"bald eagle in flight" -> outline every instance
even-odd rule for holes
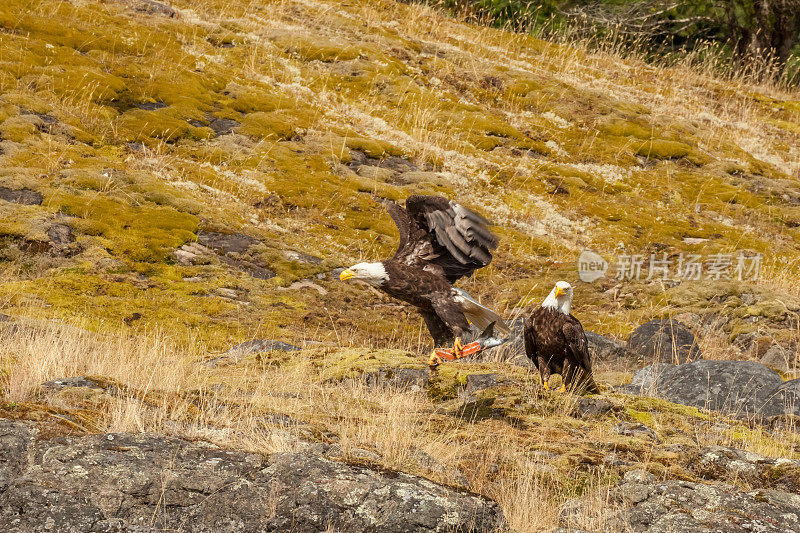
[[[564,392],[567,388],[580,392],[585,391],[598,394],[599,390],[593,379],[587,339],[581,324],[570,312],[573,295],[573,289],[570,284],[564,281],[559,281],[552,290],[539,308],[535,309],[523,322],[523,331],[526,354],[538,368],[545,389],[549,390],[549,378],[552,373],[561,374],[563,383],[560,392]]]
[[[508,334],[509,328],[498,314],[478,302],[465,291],[452,286],[456,281],[489,264],[492,258],[491,251],[496,248],[498,239],[488,228],[488,221],[476,213],[443,197],[435,196],[412,195],[408,197],[404,208],[391,201],[384,203],[399,231],[399,246],[393,257],[382,262],[358,263],[340,273],[340,280],[360,279],[396,298],[411,304],[418,308],[434,341],[434,347],[452,346],[452,359],[477,351],[486,346],[472,346],[466,351],[461,339],[469,332],[470,322],[483,332],[495,330],[504,335]],[[442,360],[443,350],[434,350],[427,363],[434,369]]]

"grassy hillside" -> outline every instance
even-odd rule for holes
[[[298,432],[265,430],[264,416],[283,412],[304,421],[302,437],[373,450],[383,465],[418,472],[498,498],[515,529],[534,530],[555,525],[558,505],[568,497],[613,483],[631,463],[672,478],[688,476],[671,444],[731,443],[771,455],[795,457],[795,437],[779,436],[661,401],[606,395],[615,412],[597,423],[571,417],[574,399],[537,393],[535,378],[513,366],[477,364],[443,368],[430,393],[388,394],[343,379],[386,365],[419,368],[428,337],[416,313],[377,293],[337,281],[332,269],[392,254],[398,235],[379,199],[403,199],[411,193],[437,193],[452,197],[491,218],[501,242],[492,265],[460,285],[508,317],[541,300],[559,278],[576,285],[573,312],[593,331],[622,337],[646,319],[668,315],[712,324],[699,339],[708,357],[754,357],[730,347],[742,333],[791,346],[798,340],[800,203],[800,96],[770,87],[718,80],[695,68],[662,68],[503,31],[465,24],[427,7],[386,1],[175,1],[169,8],[144,0],[101,1],[7,0],[0,5],[0,199],[0,238],[0,311],[20,321],[0,350],[5,416],[68,417],[77,432],[125,429],[176,432],[265,452],[298,446]],[[617,254],[701,254],[764,254],[760,281],[708,280],[681,283],[659,280],[578,282],[576,260],[583,249],[592,249],[613,262]],[[212,369],[195,363],[242,341],[266,337],[309,346],[302,353],[260,355]],[[90,373],[108,380],[104,393],[42,398],[37,387],[43,380]],[[470,374],[497,371],[510,381],[501,392],[465,412],[456,397]],[[659,444],[610,431],[618,420],[646,422],[664,437]],[[619,384],[628,376],[611,367],[600,367],[600,384]],[[425,468],[417,449],[438,458],[442,469]],[[616,453],[628,466],[603,460]]]
[[[494,264],[465,285],[503,312],[541,298],[558,277],[574,281],[577,252],[588,247],[603,254],[695,251],[704,254],[747,249],[763,253],[769,277],[794,272],[800,193],[800,104],[797,97],[758,87],[719,82],[689,70],[655,68],[496,30],[461,24],[425,7],[384,2],[320,3],[176,3],[172,18],[139,1],[70,3],[14,0],[0,8],[2,181],[9,188],[29,187],[44,195],[41,206],[5,205],[0,230],[4,244],[3,307],[41,315],[80,316],[122,327],[191,328],[217,349],[253,335],[334,340],[335,333],[386,344],[386,334],[416,337],[420,320],[364,291],[321,279],[323,289],[283,290],[293,282],[363,259],[390,255],[397,241],[394,227],[375,197],[402,199],[415,191],[448,194],[490,216],[503,240]],[[737,292],[737,287],[710,288],[690,299],[655,286],[622,286],[608,297],[610,282],[579,287],[581,315],[593,328],[619,335],[647,316],[666,313],[669,304],[701,308],[712,305],[702,296]],[[175,263],[173,252],[203,231],[244,233],[260,241],[235,257],[272,269],[277,277],[258,280],[210,253],[191,267]],[[76,242],[58,258],[46,253],[47,229],[57,222],[71,227]],[[220,119],[234,120],[231,134],[215,134]],[[319,264],[296,261],[291,251],[322,258]],[[382,160],[385,170],[359,166],[365,158]],[[408,325],[402,333],[387,333],[399,318]],[[219,289],[233,289],[233,298],[220,295]]]

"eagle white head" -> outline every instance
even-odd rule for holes
[[[571,306],[573,295],[573,288],[567,281],[558,281],[547,297],[543,302],[542,307],[550,309],[554,311],[558,311],[566,315],[570,313]]]
[[[380,286],[383,282],[388,281],[389,277],[382,262],[369,263],[363,262],[353,265],[340,273],[340,280],[345,281],[349,279],[359,279],[376,287]]]

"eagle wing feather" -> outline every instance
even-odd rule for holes
[[[412,195],[406,201],[406,214],[412,222],[412,227],[408,234],[410,239],[428,239],[434,253],[427,260],[440,268],[451,283],[489,264],[492,258],[491,251],[497,247],[497,238],[488,228],[489,223],[485,218],[471,210],[439,196]],[[412,257],[407,254],[406,258]]]
[[[526,354],[527,356],[534,364],[538,368],[538,361],[536,344],[535,325],[534,319],[532,316],[526,318],[523,323],[523,336]]]
[[[578,324],[568,321],[562,326],[562,331],[568,347],[578,361],[582,368],[591,374],[591,363],[588,348],[588,342],[582,327]]]

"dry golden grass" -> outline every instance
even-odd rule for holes
[[[503,508],[508,527],[518,531],[538,531],[556,526],[562,503],[580,494],[590,495],[579,516],[572,518],[590,530],[600,530],[618,504],[611,498],[611,488],[622,472],[598,460],[617,447],[628,450],[625,456],[631,465],[664,476],[676,465],[654,442],[622,439],[610,428],[619,419],[629,419],[619,395],[606,396],[620,411],[606,419],[585,422],[571,416],[576,397],[541,393],[535,376],[524,376],[519,388],[496,395],[496,402],[505,402],[504,394],[519,395],[504,415],[471,417],[458,400],[440,401],[424,392],[368,386],[363,379],[334,379],[344,357],[372,358],[371,349],[329,348],[218,361],[217,366],[201,364],[207,357],[202,346],[190,338],[170,338],[162,332],[133,336],[93,333],[65,323],[28,320],[6,325],[0,334],[1,408],[46,413],[81,431],[154,431],[208,440],[219,445],[266,454],[301,449],[318,442],[340,445],[334,455],[346,460],[373,464],[422,475],[443,483],[462,485],[497,500]],[[696,418],[659,401],[649,406],[648,425],[661,436],[692,433],[693,446],[716,444],[739,447],[771,456],[795,457],[798,438],[787,433],[782,438],[711,414]],[[67,388],[56,392],[41,389],[42,382],[72,376],[93,376],[102,389]],[[604,384],[613,376],[600,372],[597,380]],[[501,375],[508,370],[496,364]]]
[[[787,180],[800,178],[799,135],[765,120],[797,96],[780,86],[750,83],[746,76],[719,78],[713,64],[692,59],[670,66],[650,66],[613,39],[593,44],[573,35],[558,43],[466,23],[430,6],[377,0],[350,3],[310,0],[176,2],[180,16],[168,23],[136,16],[135,22],[157,34],[174,22],[186,34],[178,51],[172,39],[148,56],[146,38],[136,42],[156,79],[175,69],[205,71],[228,82],[257,82],[256,91],[279,89],[285,102],[310,111],[303,142],[246,139],[168,142],[162,139],[130,152],[120,143],[115,111],[95,103],[96,86],[89,84],[62,96],[43,84],[38,93],[61,119],[73,118],[92,134],[95,148],[124,155],[95,154],[97,168],[120,167],[187,191],[216,229],[254,234],[278,250],[294,248],[343,262],[382,257],[395,237],[362,222],[348,227],[345,208],[385,183],[355,193],[351,182],[323,171],[307,179],[335,183],[342,188],[320,200],[271,212],[252,207],[273,193],[300,204],[309,192],[273,190],[306,179],[307,161],[295,155],[325,144],[319,167],[344,160],[348,149],[332,133],[390,142],[423,168],[426,163],[443,172],[445,183],[439,192],[452,193],[490,216],[504,235],[494,264],[460,285],[476,296],[500,303],[510,321],[541,301],[554,277],[574,276],[575,251],[599,245],[605,253],[627,245],[630,219],[660,211],[696,221],[706,232],[730,231],[729,247],[742,241],[778,247],[787,255],[765,265],[760,288],[799,298],[796,251],[773,219],[735,203],[713,205],[723,224],[708,216],[704,192],[724,170],[695,167],[685,161],[630,162],[633,138],[604,153],[599,129],[602,113],[585,102],[614,107],[611,115],[693,131],[701,147],[724,161],[741,156],[731,145],[777,168]],[[150,277],[159,290],[187,277],[207,276],[194,290],[204,290],[202,302],[214,302],[216,286],[240,286],[254,298],[245,305],[226,301],[206,313],[194,332],[224,324],[228,329],[211,335],[215,348],[259,335],[308,342],[309,349],[288,355],[261,354],[208,366],[209,350],[189,329],[130,328],[104,322],[88,301],[83,310],[62,296],[58,317],[86,315],[86,324],[21,319],[0,329],[0,407],[54,417],[78,431],[158,431],[265,454],[335,443],[343,460],[369,462],[466,487],[499,501],[510,529],[527,533],[557,526],[560,506],[570,498],[588,494],[590,503],[576,521],[588,530],[601,530],[615,506],[610,491],[626,468],[644,468],[663,478],[683,474],[681,461],[666,446],[730,445],[777,457],[797,457],[798,437],[789,431],[772,433],[715,415],[652,400],[603,393],[616,411],[600,420],[582,420],[571,415],[576,398],[540,392],[537,378],[496,361],[441,370],[452,383],[471,373],[497,372],[515,381],[514,387],[492,393],[499,414],[473,417],[458,400],[440,398],[426,392],[370,387],[362,379],[339,379],[343,360],[356,356],[355,368],[383,349],[389,362],[424,352],[429,340],[421,320],[366,290],[320,281],[332,294],[327,300],[285,288],[292,280],[257,282],[218,267],[182,267],[170,263],[127,266]],[[612,289],[583,285],[574,312],[594,330],[622,336],[643,319],[680,311],[655,301],[665,292],[646,285],[619,285]],[[479,149],[467,142],[480,128],[463,110],[474,109],[504,125],[542,135],[554,147],[550,156],[513,154],[514,137],[496,149]],[[41,296],[14,281],[54,275],[51,257],[23,264],[4,263],[1,309],[17,314],[34,299],[39,319],[50,312],[48,288]],[[349,62],[304,60],[295,52],[305,34],[366,50]],[[603,185],[572,187],[569,195],[557,195],[542,184],[548,172],[619,181],[630,188],[618,196],[600,196]],[[26,161],[35,171],[55,175],[83,157],[49,138],[42,161]],[[740,358],[720,324],[711,324],[698,339],[706,359]],[[662,444],[618,435],[612,428],[619,421],[643,421],[662,437]],[[42,382],[73,376],[96,376],[99,389],[42,390]],[[210,49],[204,35],[225,25],[235,27],[240,46]],[[631,375],[609,364],[598,364],[597,380],[603,386],[623,384]],[[168,303],[152,300],[153,289],[131,308],[148,321]],[[499,78],[507,89],[518,81],[543,84],[528,94],[503,93],[491,83]],[[93,275],[106,270],[84,255],[64,267]],[[142,196],[108,180],[90,194]],[[597,204],[621,204],[624,216],[591,210]],[[28,80],[0,86],[5,91],[34,92]],[[700,176],[697,188],[681,189],[688,168]],[[680,243],[678,227],[653,238]],[[341,224],[341,230],[310,233],[322,223]],[[104,259],[105,248],[82,235]],[[625,461],[623,467],[603,461],[612,455]],[[667,217],[651,221],[656,230],[669,223]],[[102,297],[106,285],[86,285]],[[386,331],[367,330],[382,319]],[[668,201],[660,196],[661,187],[674,194]],[[132,58],[110,54],[109,63]],[[33,2],[46,15],[48,3]]]

